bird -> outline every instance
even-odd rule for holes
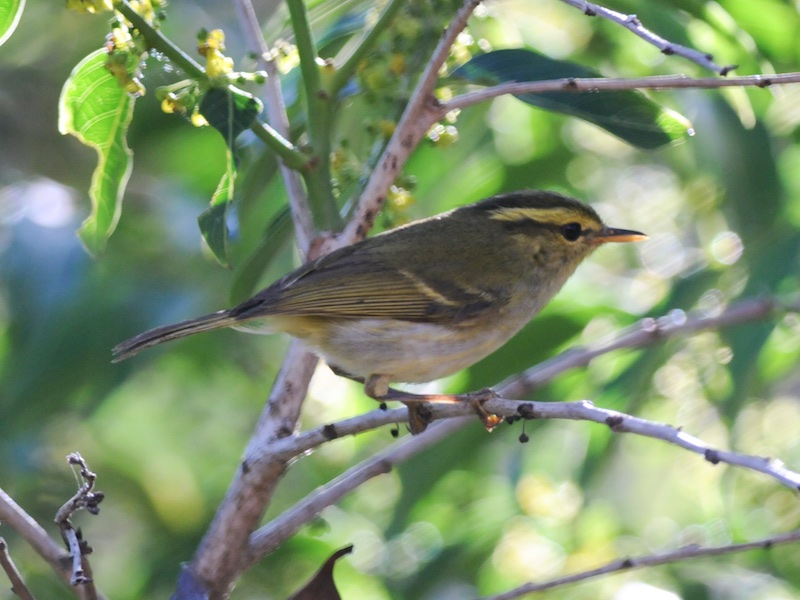
[[[411,433],[419,433],[427,427],[426,402],[464,400],[459,396],[409,393],[389,387],[393,383],[426,383],[465,369],[501,347],[537,314],[555,296],[580,263],[602,244],[640,241],[648,237],[640,232],[606,226],[592,206],[556,192],[543,190],[523,190],[497,195],[380,233],[307,262],[233,308],[152,329],[119,344],[113,350],[112,362],[122,361],[147,348],[166,341],[226,326],[254,333],[286,333],[304,342],[338,374],[363,383],[366,395],[379,401],[400,400],[408,406]],[[495,422],[481,409],[482,400],[470,397],[488,429]]]

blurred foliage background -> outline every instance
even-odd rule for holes
[[[224,494],[277,370],[287,340],[222,331],[181,341],[118,365],[109,364],[111,346],[146,328],[228,306],[230,290],[286,201],[272,158],[256,140],[243,136],[244,176],[239,182],[231,271],[220,267],[202,247],[196,223],[223,173],[224,144],[218,134],[161,112],[152,92],[139,99],[129,138],[135,163],[119,227],[102,257],[88,257],[74,234],[86,213],[94,152],[57,133],[57,101],[61,86],[77,61],[103,44],[108,17],[80,15],[39,0],[31,0],[17,31],[0,54],[0,485],[45,526],[76,486],[63,457],[76,449],[86,457],[107,497],[99,517],[80,516],[100,590],[117,599],[168,596]],[[454,392],[490,385],[573,344],[594,340],[645,315],[659,316],[672,309],[716,311],[740,297],[797,292],[800,251],[800,86],[779,89],[663,91],[650,96],[692,120],[697,136],[654,152],[636,150],[587,123],[534,109],[508,96],[463,111],[437,143],[426,139],[405,168],[406,190],[395,194],[378,226],[385,227],[522,187],[558,189],[591,202],[611,224],[649,232],[650,240],[633,248],[604,248],[585,264],[552,304],[503,350],[436,387]],[[709,463],[680,449],[584,423],[528,423],[529,444],[518,444],[519,424],[488,434],[476,423],[392,473],[364,485],[252,570],[238,585],[234,598],[284,598],[335,549],[353,542],[356,551],[335,569],[339,588],[346,599],[460,599],[595,566],[618,556],[664,551],[690,543],[717,544],[754,539],[800,526],[798,495],[763,476]],[[677,425],[719,447],[779,458],[800,468],[800,318],[789,315],[773,321],[675,340],[651,349],[615,353],[560,378],[534,397],[553,401],[589,398],[599,405]],[[704,72],[681,58],[667,57],[614,24],[590,18],[557,1],[496,0],[480,8],[456,51],[524,47],[596,68],[608,77]],[[655,32],[740,66],[737,74],[795,71],[800,67],[798,4],[781,0],[657,1],[616,0],[610,8],[635,13]],[[360,92],[346,100],[333,153],[341,199],[356,191],[366,160],[379,144],[382,119],[393,120],[453,7],[449,2],[410,2],[359,73]],[[800,599],[800,546],[626,573],[548,593],[548,599]],[[275,516],[313,489],[393,440],[388,429],[328,444],[292,466],[266,518]],[[163,31],[188,51],[200,27],[225,29],[229,54],[246,69],[248,59],[233,12],[225,3],[173,0]],[[304,429],[375,408],[355,384],[336,378],[321,364],[304,408]],[[374,15],[371,2],[312,2],[312,25],[324,53],[333,54]],[[8,527],[0,527],[31,588],[43,598],[69,597],[44,564]],[[257,7],[270,42],[289,35],[282,4],[264,1]],[[299,260],[288,238],[259,277],[265,283],[289,270]],[[148,91],[176,79],[163,63],[151,58],[145,73]],[[291,111],[298,111],[297,69],[283,76]]]

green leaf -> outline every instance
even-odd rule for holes
[[[230,267],[229,246],[229,237],[227,223],[227,212],[234,198],[234,184],[236,177],[236,160],[235,140],[244,130],[248,129],[262,109],[262,104],[250,94],[231,86],[230,89],[212,88],[204,96],[199,108],[200,112],[210,125],[220,132],[227,146],[226,161],[226,170],[211,200],[211,207],[202,213],[198,219],[202,235],[217,261],[224,266]]]
[[[217,261],[224,266],[229,267],[230,263],[228,256],[228,240],[227,211],[230,203],[226,203],[216,204],[207,209],[198,217],[198,221],[202,235]]]
[[[293,229],[290,209],[287,207],[280,211],[269,225],[263,235],[260,242],[235,275],[230,294],[232,303],[237,304],[252,296],[256,290],[256,286],[266,270],[280,250],[290,240]]]
[[[260,101],[246,92],[231,86],[227,88],[211,88],[204,96],[199,107],[200,112],[210,125],[220,132],[231,151],[235,152],[234,143],[239,134],[250,127],[263,107]]]
[[[515,95],[520,100],[540,108],[581,118],[602,128],[629,143],[640,148],[652,149],[693,134],[691,123],[684,117],[655,103],[638,91],[603,91],[599,92],[554,92]],[[583,66],[568,62],[555,60],[526,49],[500,50],[477,56],[454,71],[453,75],[471,82],[492,85],[508,82],[529,82],[570,78],[590,78],[603,77],[598,72]]]
[[[12,35],[18,24],[25,6],[25,0],[0,0],[0,46]]]
[[[93,174],[89,193],[92,204],[92,212],[79,229],[79,237],[90,253],[95,254],[103,250],[119,219],[123,194],[132,168],[132,153],[126,143],[126,135],[133,113],[134,99],[121,88],[116,80],[105,68],[107,54],[105,50],[98,50],[84,58],[72,71],[62,90],[59,102],[59,132],[77,137],[84,144],[95,149],[98,154],[98,163]]]

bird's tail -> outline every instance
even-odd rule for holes
[[[236,318],[231,315],[231,311],[225,310],[170,325],[158,327],[142,333],[117,345],[112,351],[112,362],[116,363],[126,359],[147,348],[167,341],[200,332],[230,326],[237,322]]]

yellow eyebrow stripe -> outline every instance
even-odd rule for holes
[[[558,207],[554,208],[514,207],[509,208],[502,208],[492,211],[490,218],[501,221],[535,221],[540,223],[560,225],[571,221],[586,222],[586,215],[581,212],[567,208]]]

